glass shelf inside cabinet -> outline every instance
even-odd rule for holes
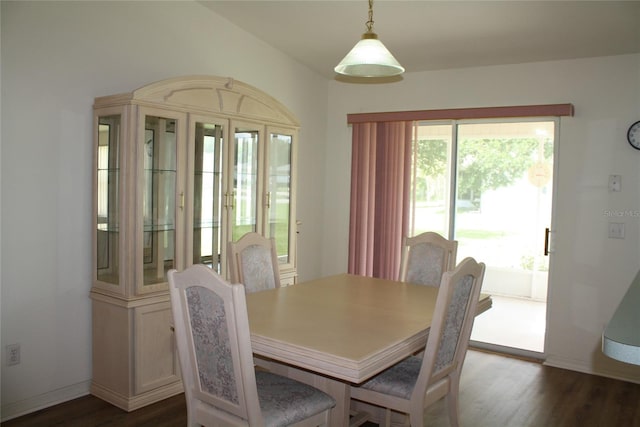
[[[269,169],[267,197],[268,219],[268,235],[275,238],[279,263],[286,263],[290,262],[291,209],[290,205],[291,191],[292,141],[293,139],[291,135],[271,133],[269,149]]]
[[[96,153],[97,169],[96,191],[97,195],[96,218],[96,256],[97,280],[115,285],[119,284],[119,207],[118,203],[119,195],[119,178],[120,126],[121,120],[120,115],[100,116],[98,122],[97,149]]]
[[[221,266],[222,230],[220,226],[225,201],[223,191],[223,182],[222,178],[224,147],[224,127],[219,124],[196,122],[195,127],[194,166],[193,185],[194,190],[193,229],[193,264],[203,264],[213,268],[216,272],[221,273]]]
[[[148,285],[165,282],[167,271],[175,267],[176,183],[177,174],[176,169],[176,119],[151,116],[146,116],[142,155],[144,172],[143,181],[142,213],[143,227],[143,267],[144,285]]]
[[[260,130],[250,128],[236,127],[234,135],[234,172],[233,176],[234,182],[234,188],[232,196],[233,221],[232,232],[232,240],[236,241],[246,233],[257,231],[258,193],[258,175],[263,172],[259,168],[259,148]]]

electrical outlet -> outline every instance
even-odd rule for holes
[[[611,222],[608,226],[608,238],[624,239],[624,223],[617,223]]]
[[[12,365],[16,365],[20,363],[20,344],[14,344],[10,345],[6,345],[6,355],[7,365],[11,366]]]

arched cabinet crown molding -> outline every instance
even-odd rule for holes
[[[139,88],[129,93],[96,98],[95,104],[103,107],[130,102],[140,104],[161,105],[185,112],[200,113],[213,113],[225,116],[250,120],[257,120],[276,125],[299,127],[299,122],[292,112],[276,99],[249,84],[230,78],[211,76],[190,76],[165,79]]]

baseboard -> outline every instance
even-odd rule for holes
[[[470,341],[469,345],[469,349],[481,351],[485,351],[502,355],[540,362],[545,361],[545,354],[543,353],[527,350],[509,347],[477,341]]]
[[[55,390],[33,397],[28,398],[23,400],[2,405],[0,412],[1,423],[17,417],[24,415],[55,405],[90,394],[89,393],[90,385],[90,380],[82,382]]]
[[[547,366],[565,369],[578,372],[590,374],[594,374],[593,369],[588,365],[581,361],[549,355],[543,364]]]
[[[636,381],[635,379],[631,378],[623,372],[612,369],[602,369],[594,370],[592,366],[581,361],[549,355],[543,364],[547,366],[569,370],[583,373],[593,375],[639,384],[640,384],[640,381]]]
[[[91,394],[125,411],[129,412],[170,397],[179,394],[183,392],[183,386],[181,381],[175,381],[164,386],[133,396],[125,396],[117,393],[94,382],[91,383],[90,390]]]

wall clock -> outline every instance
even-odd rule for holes
[[[640,121],[637,121],[630,126],[627,133],[627,139],[631,146],[636,149],[640,151]]]

